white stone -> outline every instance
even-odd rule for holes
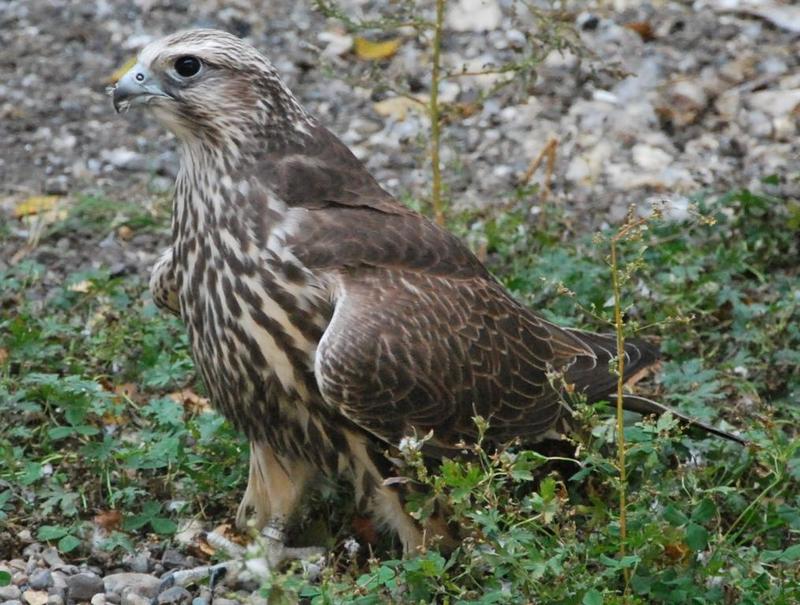
[[[494,0],[456,0],[449,5],[446,17],[446,25],[451,29],[458,31],[483,31],[497,29],[502,21],[502,14],[498,3]]]
[[[353,46],[353,37],[347,34],[332,31],[322,32],[318,35],[318,39],[326,45],[322,54],[329,57],[338,57],[350,51]]]
[[[122,594],[126,591],[136,593],[150,597],[154,597],[160,584],[160,580],[153,576],[144,573],[126,572],[120,572],[122,573],[110,574],[103,579],[103,583],[105,592],[110,593]]]
[[[650,170],[662,170],[671,164],[673,160],[672,156],[663,150],[649,145],[642,144],[638,144],[633,147],[632,154],[634,162],[643,169]]]
[[[791,90],[767,90],[755,92],[749,95],[746,101],[749,106],[754,109],[759,110],[772,117],[779,117],[788,115],[795,112],[800,106],[800,88]]]

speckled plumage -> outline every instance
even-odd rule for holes
[[[488,437],[499,442],[515,437],[535,442],[566,416],[561,381],[597,400],[610,393],[616,379],[607,371],[614,347],[613,339],[559,328],[541,319],[517,303],[460,241],[423,217],[404,207],[385,192],[347,148],[303,109],[262,55],[240,40],[223,32],[199,30],[175,34],[144,48],[138,62],[165,96],[146,97],[143,102],[182,142],[182,161],[175,192],[172,245],[155,266],[150,286],[157,305],[181,316],[188,329],[193,357],[215,406],[248,436],[252,444],[250,480],[239,517],[252,505],[261,524],[290,516],[307,483],[317,473],[350,477],[361,503],[398,531],[407,551],[421,542],[420,528],[404,511],[397,490],[382,485],[392,468],[384,452],[409,435],[434,432],[427,451],[435,457],[476,436],[472,417],[478,412],[490,421]],[[657,361],[654,348],[633,341],[626,346],[627,366],[631,376]],[[173,72],[175,59],[188,54],[202,61],[203,71],[184,81]]]

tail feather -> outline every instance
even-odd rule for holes
[[[590,403],[606,398],[607,394],[614,389],[618,378],[612,373],[609,365],[612,359],[616,357],[617,344],[615,335],[599,334],[579,330],[569,329],[569,333],[580,341],[594,353],[594,357],[583,356],[576,359],[575,363],[568,370],[565,377],[568,382],[575,385],[576,390],[582,393]],[[659,361],[659,350],[654,344],[638,339],[628,339],[625,343],[624,377],[626,384],[634,381]]]
[[[608,365],[616,356],[617,347],[616,336],[609,334],[598,334],[579,330],[569,329],[569,333],[581,342],[594,353],[594,357],[584,356],[578,357],[573,365],[566,372],[565,379],[575,386],[576,391],[582,393],[589,403],[605,399],[615,401],[614,391],[617,379]],[[668,411],[684,425],[699,428],[709,433],[745,445],[746,440],[723,430],[714,427],[662,404],[640,396],[624,394],[623,408],[644,415],[655,415],[659,416]],[[634,382],[659,362],[659,351],[656,346],[643,340],[630,339],[625,341],[624,379],[627,384]]]
[[[747,441],[740,437],[731,433],[715,427],[687,415],[670,407],[649,399],[639,396],[629,394],[625,394],[623,398],[623,408],[637,413],[643,415],[653,415],[660,416],[666,412],[670,412],[674,416],[684,425],[690,427],[697,427],[708,433],[736,442],[742,445],[746,445]],[[614,394],[609,394],[608,399],[613,402]]]

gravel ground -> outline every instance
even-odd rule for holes
[[[468,108],[467,116],[446,126],[445,174],[453,204],[468,207],[492,206],[510,200],[518,177],[552,136],[558,139],[551,203],[561,203],[585,230],[621,217],[628,205],[656,196],[670,198],[679,216],[695,192],[757,185],[770,174],[783,175],[773,193],[800,197],[798,123],[800,116],[800,17],[788,3],[761,15],[716,11],[717,3],[617,2],[564,2],[564,25],[576,31],[588,54],[550,52],[540,66],[535,84],[516,83],[479,104],[482,92],[497,82],[490,77],[456,79],[444,88],[443,96]],[[400,195],[425,193],[429,178],[419,140],[427,131],[426,119],[411,110],[402,115],[391,96],[354,83],[353,75],[365,75],[368,66],[350,53],[351,38],[304,2],[188,0],[0,0],[0,217],[8,222],[5,240],[0,239],[0,268],[23,257],[20,251],[31,237],[29,224],[16,220],[13,210],[28,197],[45,193],[61,196],[66,204],[88,193],[145,204],[168,193],[178,164],[174,140],[139,111],[116,117],[105,91],[113,72],[153,38],[185,27],[217,27],[247,37],[270,56],[302,101],[354,149],[387,188]],[[148,602],[160,573],[194,563],[179,552],[154,549],[100,567],[74,566],[28,536],[19,537],[28,545],[22,552],[0,553],[0,567],[13,572],[13,586],[0,588],[0,603],[7,605],[77,602],[138,604]],[[477,68],[514,59],[539,27],[533,15],[512,15],[511,0],[452,0],[444,59],[448,66]],[[144,272],[162,244],[163,235],[128,234],[111,229],[102,237],[88,239],[67,235],[25,251],[26,256],[46,264],[57,281],[66,272],[101,265]],[[401,78],[419,93],[426,93],[425,46],[408,35],[395,56],[380,67],[388,78]],[[350,0],[345,7],[368,14],[390,5],[384,0],[366,3]],[[176,587],[158,600],[163,603],[189,602],[189,594]]]

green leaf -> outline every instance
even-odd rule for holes
[[[708,498],[705,498],[696,506],[691,515],[691,521],[702,524],[712,519],[716,512],[716,506],[713,501]]]
[[[48,436],[53,440],[58,440],[63,439],[72,435],[75,431],[75,427],[71,426],[57,426],[48,430]]]
[[[686,529],[686,543],[692,550],[697,551],[706,550],[708,543],[708,531],[703,527],[695,523],[690,523]]]
[[[665,520],[674,526],[678,526],[683,525],[689,522],[689,518],[682,512],[673,505],[671,504],[665,507],[662,514]]]
[[[19,482],[23,485],[27,486],[32,484],[43,476],[43,472],[42,465],[36,462],[26,462],[24,471],[22,475],[19,479]]]
[[[550,477],[547,477],[541,482],[539,491],[544,501],[548,501],[552,500],[555,496],[556,486],[556,482],[554,478]]]
[[[174,534],[177,530],[177,526],[174,522],[169,519],[160,517],[156,517],[149,520],[152,528],[156,533],[163,534]]]
[[[58,549],[62,552],[67,553],[73,550],[81,544],[80,540],[74,536],[68,534],[59,540],[58,545]]]
[[[652,582],[652,576],[644,576],[637,574],[631,578],[631,585],[636,594],[645,595],[649,593],[651,588]]]
[[[791,563],[800,560],[800,544],[795,544],[795,545],[788,547],[779,558],[780,562]]]
[[[40,527],[37,533],[38,539],[47,541],[59,539],[68,534],[69,529],[59,526],[55,526],[45,525]]]
[[[12,577],[10,573],[6,571],[0,570],[0,586],[6,586],[10,584],[11,582]]]
[[[601,593],[595,589],[591,589],[586,592],[582,600],[582,605],[603,605],[604,600]]]

